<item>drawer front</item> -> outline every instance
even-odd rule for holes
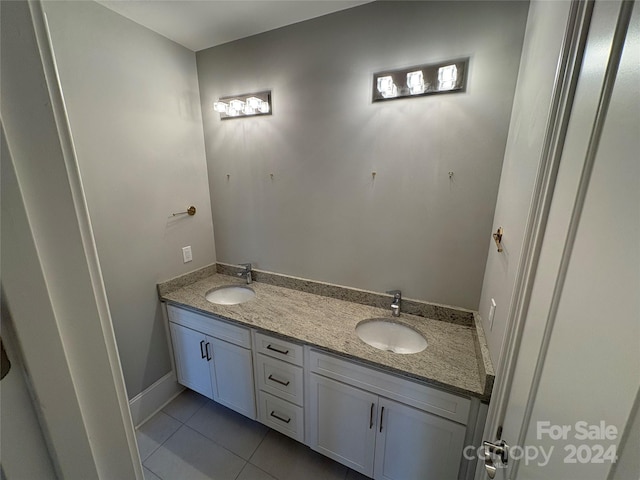
[[[236,325],[223,320],[200,314],[171,305],[167,305],[167,312],[170,321],[205,334],[228,342],[248,349],[251,349],[251,336],[250,329]]]
[[[303,365],[303,346],[291,342],[266,335],[266,334],[255,332],[256,344],[256,351],[265,355],[285,361],[299,366]]]
[[[309,358],[310,364],[310,371],[388,398],[466,425],[467,425],[471,401],[467,398],[462,397],[390,374],[319,351],[310,348]]]
[[[303,405],[303,368],[260,354],[257,354],[257,360],[258,382],[259,388],[271,394],[301,406]]]
[[[259,420],[264,424],[300,442],[304,442],[304,420],[303,409],[300,407],[273,396],[266,392],[260,391],[258,396],[259,400]]]

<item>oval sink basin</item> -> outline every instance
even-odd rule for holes
[[[256,295],[253,289],[245,286],[237,285],[230,285],[219,287],[213,289],[206,294],[206,300],[212,303],[222,305],[234,305],[243,303],[253,299]]]
[[[395,322],[391,319],[379,318],[361,321],[357,326],[355,330],[358,336],[366,343],[378,349],[400,354],[411,354],[423,351],[427,346],[427,342],[423,335],[412,328]]]

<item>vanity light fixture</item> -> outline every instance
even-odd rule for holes
[[[380,72],[373,75],[373,87],[372,102],[401,98],[412,97],[443,93],[460,92],[465,91],[469,58],[418,66],[390,71]]]
[[[224,97],[220,98],[213,106],[215,111],[219,113],[222,120],[233,118],[242,118],[251,116],[266,115],[271,114],[271,91],[262,91],[262,92]]]

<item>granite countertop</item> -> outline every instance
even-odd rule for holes
[[[385,371],[407,377],[463,395],[476,397],[486,401],[490,398],[493,381],[493,373],[482,331],[478,336],[478,319],[467,325],[427,318],[403,313],[393,320],[412,327],[417,330],[427,339],[428,345],[424,351],[413,354],[397,354],[379,350],[363,342],[355,332],[356,325],[364,319],[380,317],[392,317],[390,308],[380,308],[255,281],[249,286],[256,292],[256,298],[243,304],[226,306],[209,303],[204,296],[215,287],[232,284],[245,285],[245,281],[234,276],[209,272],[208,276],[185,285],[175,284],[170,288],[166,284],[157,286],[162,301],[206,314],[210,314],[246,326],[360,361]]]

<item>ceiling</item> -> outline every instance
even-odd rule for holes
[[[277,1],[267,0],[108,0],[96,0],[102,5],[129,19],[158,33],[194,51],[200,50],[288,25],[367,3],[372,0],[283,0]]]

